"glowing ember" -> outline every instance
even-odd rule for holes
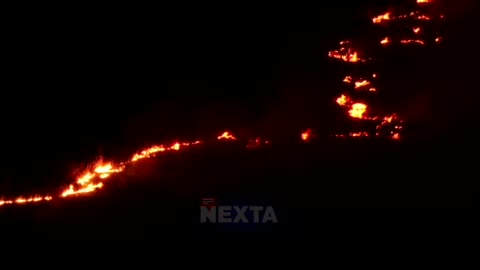
[[[307,129],[304,133],[301,134],[301,137],[303,141],[308,141],[310,139],[312,131],[311,129]]]
[[[370,82],[366,80],[361,81],[355,82],[355,89],[363,88],[364,87],[370,85]]]
[[[428,16],[424,15],[421,15],[416,18],[419,20],[427,20],[427,21],[432,19]]]
[[[166,148],[162,146],[154,146],[152,147],[147,149],[142,151],[142,152],[136,154],[132,157],[131,161],[134,162],[141,159],[148,158],[155,154],[155,153],[162,152],[166,151]]]
[[[80,194],[91,193],[103,188],[108,179],[113,180],[112,175],[123,172],[126,167],[141,160],[153,157],[158,153],[170,151],[179,151],[183,148],[202,143],[199,141],[189,143],[187,142],[182,143],[176,142],[167,147],[160,145],[148,148],[134,154],[130,160],[120,163],[98,161],[92,166],[88,168],[81,174],[65,189],[59,195],[59,197],[67,197]],[[348,94],[343,94],[335,102],[347,110],[350,117],[372,122],[376,128],[371,132],[362,131],[358,132],[352,132],[345,135],[334,135],[335,137],[344,138],[358,138],[376,136],[384,136],[396,140],[401,139],[401,132],[403,129],[403,121],[395,114],[384,116],[377,116],[367,117],[366,114],[369,105],[362,103],[355,102]],[[412,27],[411,21],[429,21],[433,18],[417,11],[402,15],[394,16],[389,12],[377,16],[372,19],[374,24],[380,24],[386,21],[402,19],[410,23],[405,26],[409,29],[413,29],[413,34],[419,34],[429,28]],[[341,41],[339,50],[330,51],[327,56],[350,63],[357,63],[367,61],[359,57],[359,53],[353,48],[350,41]],[[32,203],[38,203],[52,200],[53,196],[23,196],[7,200],[0,200],[0,206],[7,205],[22,205]],[[373,86],[371,81],[354,76],[346,76],[342,81],[353,85],[354,90],[367,90],[371,92],[378,90]],[[271,142],[257,138],[248,141],[247,148],[259,147],[262,143],[267,144]],[[399,42],[403,44],[416,44],[425,45],[426,41],[418,39],[404,39]],[[236,140],[238,139],[228,132],[225,132],[216,138],[219,140]],[[312,130],[310,128],[301,134],[301,140],[308,141],[312,139]],[[382,44],[387,44],[391,43],[390,37],[387,37],[379,42]],[[417,0],[418,4],[430,3],[434,0]],[[442,41],[442,37],[437,36],[434,41],[438,43]],[[412,25],[422,25],[423,27],[424,22],[416,22]],[[372,77],[377,78],[379,74],[373,73]],[[444,15],[439,15],[442,20]],[[399,40],[394,37],[393,40]]]
[[[346,62],[355,63],[360,62],[364,62],[367,60],[362,59],[358,56],[358,52],[357,52],[350,48],[342,47],[338,50],[330,51],[328,54],[329,57],[345,61]],[[340,42],[340,45],[348,44],[350,43],[344,42]]]
[[[347,96],[343,95],[341,96],[336,100],[337,104],[342,105],[340,106],[344,106],[349,102],[349,98]]]
[[[406,44],[416,43],[418,44],[425,45],[425,42],[421,40],[401,40],[401,43]]]
[[[390,41],[388,37],[384,38],[383,41],[382,39],[380,43],[384,45],[388,44],[389,42],[390,44]]]
[[[40,196],[36,195],[38,196],[28,197],[18,197],[17,199],[13,200],[0,200],[0,206],[12,204],[21,204],[32,203],[36,203],[44,201],[48,201],[52,200],[52,197],[50,196]]]
[[[391,20],[391,13],[387,12],[387,13],[380,15],[374,18],[373,19],[373,23],[380,23],[385,20]]]
[[[365,104],[361,103],[356,103],[352,105],[350,111],[349,110],[349,115],[354,118],[358,118],[360,119],[364,117],[363,115],[364,115],[367,109],[367,107]]]
[[[223,134],[217,137],[220,140],[224,139],[231,140],[236,140],[236,139],[233,135],[228,132],[224,132]]]

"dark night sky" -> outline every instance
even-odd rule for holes
[[[309,115],[305,121],[330,122],[323,113],[334,113],[327,105],[337,90],[327,87],[332,84],[332,76],[344,76],[331,68],[326,53],[340,40],[361,30],[369,24],[368,12],[374,11],[372,4],[354,4],[333,0],[330,7],[237,7],[233,6],[145,7],[58,7],[47,12],[23,11],[8,22],[9,32],[4,40],[4,72],[1,122],[2,126],[4,157],[11,156],[11,160],[3,163],[3,190],[23,189],[24,181],[40,187],[47,181],[53,185],[63,178],[80,162],[89,161],[100,153],[115,155],[151,141],[168,139],[179,134],[209,132],[224,124],[234,127],[270,120],[275,125],[300,125],[298,118],[306,110]],[[467,31],[473,28],[469,20],[459,16],[453,22],[460,26],[450,31],[456,38],[443,53],[451,64],[424,65],[428,67],[435,66],[438,73],[426,72],[429,77],[439,79],[435,83],[427,83],[428,92],[417,94],[406,102],[409,108],[418,108],[426,100],[432,110],[446,114],[441,108],[452,99],[450,88],[455,88],[464,71],[473,74],[473,70],[465,67],[470,62],[451,53],[463,46]],[[464,115],[474,104],[461,105],[473,99],[466,98],[454,99],[450,110],[463,112],[451,117],[445,127],[439,124],[440,117],[419,115],[420,123],[428,122],[434,128],[450,128],[459,115]],[[462,80],[458,91],[466,95],[473,88],[479,88]],[[476,40],[471,40],[468,48],[475,48]],[[412,115],[427,110],[414,109]],[[456,72],[449,72],[452,65],[456,65]],[[42,179],[37,181],[24,179]]]

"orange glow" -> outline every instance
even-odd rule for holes
[[[162,146],[154,146],[152,147],[135,154],[132,158],[131,161],[134,162],[141,159],[148,158],[157,153],[166,151],[166,148]]]
[[[428,16],[424,15],[421,15],[416,18],[419,20],[427,20],[427,21],[432,19]]]
[[[349,102],[349,98],[347,96],[343,95],[336,99],[337,104],[341,105],[342,106],[348,105],[346,104]]]
[[[35,195],[37,196],[29,197],[25,197],[21,196],[14,200],[0,200],[0,206],[14,204],[18,204],[37,203],[43,201],[48,201],[52,200],[52,197],[51,196],[47,196],[41,197],[43,196]]]
[[[236,139],[233,135],[226,131],[227,132],[225,132],[221,135],[217,137],[219,141],[220,140],[225,139],[232,140],[236,140]]]
[[[301,137],[303,141],[308,141],[310,139],[312,131],[311,129],[307,129],[306,131],[301,134]]]
[[[48,202],[55,199],[93,192],[106,188],[108,181],[115,181],[114,175],[124,172],[126,168],[142,160],[154,157],[164,152],[180,151],[188,147],[201,143],[201,141],[189,142],[179,142],[172,141],[165,145],[155,145],[135,153],[126,161],[118,163],[99,160],[95,162],[76,177],[54,197],[49,195],[43,196],[30,194],[25,196],[13,197],[6,199],[0,199],[0,206],[9,205],[21,205]],[[364,70],[349,68],[349,72],[359,71],[358,75],[354,73],[344,77],[343,82],[353,85],[350,90],[360,90],[353,93],[346,92],[334,101],[345,110],[345,115],[349,117],[371,122],[372,130],[368,132],[364,131],[348,132],[343,135],[332,135],[341,138],[356,138],[384,136],[389,139],[398,140],[402,139],[404,126],[400,117],[395,114],[387,115],[373,115],[372,104],[359,103],[356,97],[371,94],[360,91],[377,92],[377,86],[383,85],[375,80],[363,79],[370,77],[364,72],[371,72],[370,67]],[[397,14],[392,10],[372,18],[373,24],[381,24],[391,21],[406,22],[401,28],[409,30],[412,39],[401,39],[393,34],[387,34],[378,38],[386,37],[379,42],[384,45],[398,42],[402,44],[415,44],[424,45],[433,43],[433,39],[418,39],[422,37],[435,37],[435,43],[440,43],[443,39],[439,33],[426,33],[430,28],[425,25],[434,18],[439,18],[429,12],[414,11],[404,14]],[[353,46],[355,42],[347,41],[340,41],[340,48],[328,52],[329,57],[343,61],[347,64],[362,63],[372,59],[365,55],[369,52]],[[270,144],[270,141],[257,139],[247,141],[247,148],[259,147],[264,144]],[[300,134],[302,141],[309,141],[313,139],[312,130],[309,129]],[[219,140],[236,140],[238,139],[227,131],[216,137]],[[434,0],[415,0],[419,4],[425,4],[435,2]],[[377,78],[382,74],[373,73],[372,78]],[[372,41],[378,45],[378,40]],[[444,19],[443,14],[438,17]]]
[[[363,88],[364,87],[370,85],[370,82],[366,80],[361,81],[355,82],[355,89]]]
[[[416,43],[421,45],[425,45],[425,42],[421,40],[401,40],[401,43],[406,44]]]
[[[391,13],[387,12],[387,13],[380,15],[372,19],[373,21],[373,23],[381,23],[383,21],[387,20],[391,20]]]
[[[367,107],[368,106],[362,103],[356,103],[352,105],[350,111],[349,110],[349,115],[354,118],[359,118],[359,119],[363,118],[365,113],[366,113]]]
[[[343,45],[347,44],[349,45],[351,44],[347,41],[343,41],[339,43],[342,47],[341,46],[339,50],[330,51],[328,54],[329,57],[345,61],[346,62],[355,63],[360,62],[364,62],[367,60],[362,59],[358,56],[358,52],[355,51],[351,48],[344,47]]]

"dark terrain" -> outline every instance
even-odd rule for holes
[[[70,10],[55,16],[48,16],[33,9],[39,20],[10,20],[12,34],[6,51],[8,68],[1,108],[4,158],[1,165],[0,195],[11,196],[59,191],[74,179],[72,173],[101,155],[120,162],[138,150],[155,143],[212,138],[228,128],[242,140],[260,135],[272,141],[272,146],[246,150],[245,144],[215,142],[146,160],[111,179],[106,188],[94,194],[30,206],[5,206],[0,208],[0,228],[4,240],[185,239],[315,239],[336,241],[340,239],[411,239],[419,236],[433,238],[446,235],[467,237],[471,229],[478,228],[479,187],[476,182],[478,161],[478,74],[479,53],[477,0],[459,1],[442,1],[448,22],[443,28],[445,40],[440,47],[424,50],[408,49],[400,56],[393,54],[391,59],[403,60],[382,65],[387,76],[383,90],[388,106],[398,109],[407,122],[403,140],[335,140],[328,136],[351,123],[333,101],[340,94],[339,85],[348,68],[326,57],[327,51],[336,47],[339,40],[368,30],[372,23],[366,15],[377,14],[395,1],[367,1],[348,6],[338,3],[329,8],[285,7],[255,9],[246,15],[249,7],[219,14],[205,6],[203,14],[197,8],[166,10],[160,16],[154,8],[131,16],[95,8],[87,18]],[[206,195],[227,203],[238,201],[274,206],[279,220],[275,225],[241,226],[199,224],[200,199]],[[299,135],[308,127],[320,135],[309,144],[301,143]]]
[[[401,144],[381,143],[317,144],[279,145],[262,149],[246,149],[238,143],[227,142],[200,146],[142,161],[119,175],[112,178],[105,189],[94,194],[61,200],[42,205],[2,208],[2,231],[7,232],[3,239],[48,240],[58,239],[85,240],[112,239],[123,240],[234,239],[245,240],[278,239],[321,239],[331,241],[353,239],[383,239],[392,238],[405,240],[415,236],[434,237],[448,229],[449,235],[462,237],[477,224],[478,196],[470,180],[474,167],[472,161],[453,165],[445,160],[441,153],[429,148],[421,155],[411,159],[411,149]],[[279,219],[277,224],[236,225],[228,224],[200,224],[200,204],[203,197],[215,197],[226,204],[240,200],[248,204],[273,206]],[[358,160],[344,158],[352,152],[360,153]]]

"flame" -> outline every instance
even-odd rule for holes
[[[225,132],[221,135],[217,137],[219,141],[220,140],[225,139],[232,140],[236,140],[236,138],[228,132],[227,131]]]
[[[355,51],[351,48],[343,47],[343,45],[351,43],[347,41],[343,41],[339,43],[342,47],[341,46],[339,50],[330,51],[328,54],[329,57],[345,61],[346,62],[355,63],[360,62],[364,62],[367,60],[363,59],[362,59],[358,56],[358,52]]]
[[[419,4],[430,3],[434,1],[432,0],[417,0],[417,3]]]
[[[367,107],[368,106],[362,103],[356,103],[352,105],[350,111],[349,110],[349,115],[354,118],[359,118],[359,119],[363,118],[365,113],[366,113]]]
[[[373,23],[376,24],[380,24],[384,22],[385,21],[390,21],[400,19],[406,19],[411,18],[422,21],[428,21],[432,19],[431,17],[420,13],[419,11],[415,11],[417,12],[412,12],[408,14],[400,15],[396,16],[392,16],[390,12],[376,16],[377,17],[372,18]],[[441,14],[438,18],[442,19],[445,17]]]
[[[373,23],[380,23],[385,20],[391,20],[391,13],[389,12],[386,13],[381,15],[379,15],[371,20],[373,20]]]
[[[188,146],[200,143],[200,141],[196,141],[192,143],[181,143],[177,142],[169,147],[165,147],[161,145],[157,146],[153,146],[133,155],[129,162],[118,164],[120,165],[115,165],[111,162],[105,163],[101,160],[97,162],[93,170],[88,170],[79,177],[76,182],[76,185],[70,185],[67,189],[62,192],[61,197],[66,197],[74,195],[93,192],[103,187],[104,185],[103,181],[108,178],[113,174],[119,173],[125,170],[127,164],[134,163],[141,160],[155,156],[156,153],[175,150],[178,151],[183,146]]]
[[[371,92],[375,92],[376,90],[376,88],[372,87],[367,88],[366,86],[371,86],[371,82],[367,80],[363,79],[356,79],[354,80],[352,76],[346,76],[343,81],[344,82],[348,84],[354,82],[354,88],[357,90],[366,90]],[[378,75],[374,74],[372,76],[373,78],[377,78],[375,77]],[[339,104],[346,101],[337,101]]]
[[[301,137],[303,141],[308,141],[310,139],[312,131],[311,129],[307,129],[306,131],[301,134]]]
[[[348,102],[349,104],[350,98],[345,95],[343,95],[336,99],[337,104],[341,105],[339,106],[345,106]]]
[[[337,104],[348,109],[348,113],[350,117],[369,121],[378,121],[375,132],[353,132],[345,135],[334,135],[337,137],[347,138],[348,137],[368,137],[373,135],[378,136],[382,136],[388,131],[387,137],[397,140],[401,138],[399,131],[403,129],[403,121],[399,117],[394,114],[382,117],[378,116],[368,117],[366,116],[368,105],[363,103],[356,102],[346,94],[343,94],[335,100]],[[402,19],[420,20],[425,21],[429,21],[433,18],[428,15],[419,13],[421,11],[413,11],[408,14],[393,16],[390,11],[372,18],[373,24],[380,24],[387,21]],[[367,90],[371,92],[377,92],[376,88],[372,87],[372,83],[368,80],[358,78],[354,80],[354,76],[348,75],[342,81],[349,84],[353,83],[355,90]],[[350,45],[350,43],[342,42],[340,50],[333,51],[329,52],[329,56],[335,58],[343,60],[347,62],[356,62],[350,60],[349,56],[355,51]],[[426,41],[419,39],[405,39],[398,41],[402,44],[415,44],[426,45]],[[383,46],[392,42],[391,37],[386,37],[380,42]],[[422,28],[418,27],[412,27],[414,34],[418,34],[422,33]],[[420,4],[433,2],[425,0],[416,2]],[[438,43],[441,41],[441,37],[437,37],[434,42]],[[372,77],[375,78],[378,76],[375,72]],[[439,17],[443,19],[443,14]]]
[[[371,84],[368,80],[362,80],[364,81],[359,81],[355,82],[355,89],[357,89],[362,88]]]
[[[0,200],[0,206],[12,204],[19,204],[36,203],[44,201],[48,201],[52,200],[52,197],[50,196],[43,196],[35,195],[37,196],[29,197],[25,197],[21,196],[14,200]]]
[[[406,44],[416,43],[418,44],[425,45],[425,42],[421,40],[401,40],[401,43]]]
[[[119,163],[98,161],[92,166],[88,168],[81,174],[65,189],[58,196],[62,198],[80,194],[92,193],[100,189],[104,188],[108,179],[112,180],[111,176],[123,172],[127,167],[141,160],[150,158],[160,153],[170,151],[179,151],[183,148],[202,143],[199,141],[193,142],[176,142],[169,146],[156,145],[135,153],[128,161]],[[397,115],[393,114],[385,116],[378,116],[366,117],[367,111],[371,113],[367,104],[356,102],[347,94],[343,94],[336,99],[336,103],[347,110],[350,117],[367,121],[375,121],[376,125],[374,132],[359,131],[355,132],[351,132],[345,135],[334,135],[335,137],[344,138],[358,138],[376,136],[386,136],[392,139],[397,140],[401,139],[401,132],[403,129],[403,122]],[[333,58],[342,60],[349,63],[354,63],[365,62],[366,60],[359,57],[359,53],[352,47],[351,41],[341,41],[339,50],[329,51],[328,56]],[[374,24],[380,24],[386,21],[402,19],[428,21],[433,20],[431,16],[415,11],[403,15],[393,16],[391,12],[387,12],[377,16],[372,19]],[[14,199],[4,200],[0,200],[0,206],[7,205],[22,205],[32,203],[37,203],[54,200],[50,195],[44,196],[36,195],[34,196],[21,196]],[[370,81],[352,76],[345,76],[343,82],[353,85],[355,90],[367,90],[371,92],[377,91]],[[258,147],[263,144],[270,144],[269,141],[258,138],[248,141],[247,148]],[[425,45],[426,41],[418,39],[404,39],[399,41],[402,44],[416,44]],[[216,138],[219,140],[237,140],[237,138],[227,131]],[[308,129],[300,134],[303,141],[308,141],[312,139],[312,130]],[[425,30],[421,27],[413,27],[413,33],[418,34]],[[435,2],[432,0],[417,0],[418,5]],[[380,41],[381,44],[387,44],[391,43],[390,37],[387,37]],[[441,42],[442,38],[438,36],[434,39],[436,43]],[[373,73],[372,77],[377,78],[377,73]],[[443,14],[439,18],[444,19]]]

